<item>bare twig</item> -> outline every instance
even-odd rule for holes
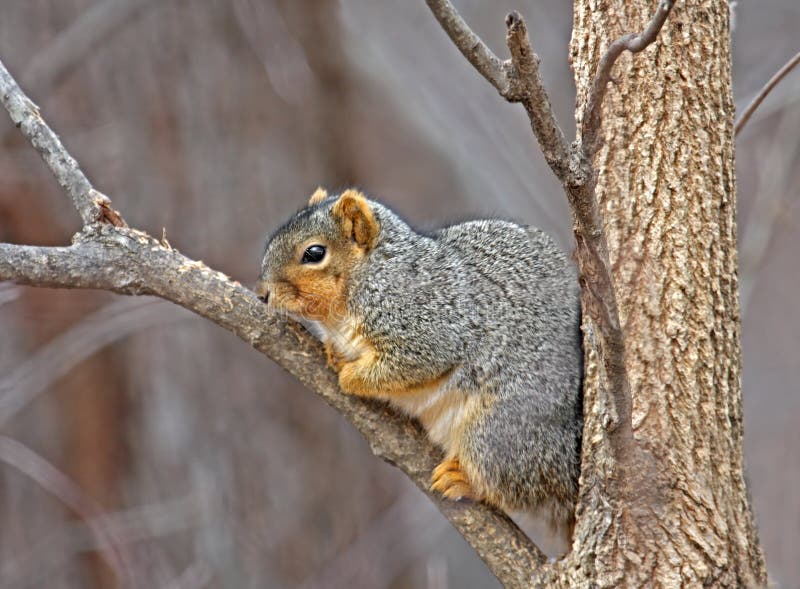
[[[563,132],[555,119],[550,102],[539,73],[539,58],[532,49],[524,20],[518,12],[512,12],[506,16],[507,43],[512,59],[502,62],[470,28],[449,0],[426,0],[431,11],[447,34],[465,57],[498,91],[506,100],[523,104],[529,116],[532,128],[548,164],[562,182],[573,184],[582,182],[582,174],[579,166],[575,165]]]
[[[6,436],[0,436],[0,460],[29,477],[71,509],[89,525],[95,535],[101,553],[114,571],[122,586],[132,585],[132,571],[129,556],[121,549],[121,544],[109,529],[99,524],[96,518],[103,510],[97,505],[70,479],[46,460],[21,443]]]
[[[24,93],[2,63],[0,61],[0,97],[12,120],[43,158],[55,176],[60,186],[68,193],[85,224],[100,222],[109,223],[116,226],[121,226],[125,224],[120,214],[112,209],[108,197],[95,190],[76,162],[68,153],[57,136],[40,116],[39,109]]]
[[[504,96],[508,89],[509,82],[502,62],[471,29],[457,11],[449,0],[425,0],[428,6],[435,17],[456,46],[464,56],[475,68],[482,75]]]
[[[768,81],[745,109],[735,124],[734,132],[737,137],[741,131],[766,97],[780,82],[800,61],[800,52],[798,52],[775,73]]]
[[[582,148],[586,158],[591,160],[599,147],[599,140],[601,129],[602,104],[611,78],[611,71],[618,57],[626,50],[632,53],[637,53],[643,50],[655,41],[674,4],[674,0],[660,0],[655,14],[643,32],[638,35],[632,33],[624,35],[611,43],[600,60],[587,101],[581,128]]]
[[[583,180],[580,168],[576,166],[571,155],[569,146],[552,110],[551,104],[539,72],[539,58],[532,49],[524,20],[518,12],[511,12],[506,16],[507,36],[507,43],[511,57],[509,72],[510,83],[509,89],[503,96],[509,101],[522,103],[529,117],[532,129],[547,162],[559,180],[569,184],[579,183]]]

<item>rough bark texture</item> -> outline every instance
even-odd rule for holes
[[[620,586],[683,586],[748,587],[766,584],[765,565],[756,535],[743,474],[742,424],[733,147],[733,102],[731,93],[730,44],[727,3],[716,0],[677,5],[658,42],[636,58],[624,54],[617,64],[603,109],[605,144],[595,158],[598,179],[596,188],[604,219],[615,288],[626,345],[626,363],[631,389],[634,436],[652,479],[633,505],[617,504],[600,490],[618,470],[605,446],[601,422],[608,418],[594,390],[594,369],[587,390],[583,493],[575,549],[561,579],[571,585]],[[577,84],[579,105],[585,102],[601,52],[618,36],[644,27],[653,10],[651,1],[608,1],[576,0],[571,58]]]

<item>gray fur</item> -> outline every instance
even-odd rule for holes
[[[574,267],[548,236],[539,230],[500,220],[471,221],[443,228],[427,236],[416,232],[384,205],[369,201],[381,227],[377,244],[352,276],[347,297],[349,310],[363,318],[365,333],[393,372],[424,382],[452,370],[449,386],[469,393],[487,395],[491,408],[466,429],[464,451],[486,481],[492,481],[503,503],[512,508],[529,509],[555,502],[555,519],[569,520],[577,494],[582,424],[581,392],[582,370],[579,289]],[[290,247],[280,241],[296,243],[304,235],[331,231],[331,210],[335,196],[303,211],[277,232],[270,243],[264,264],[282,264],[279,252]]]

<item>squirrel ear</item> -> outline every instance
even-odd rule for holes
[[[374,246],[379,232],[379,225],[366,198],[357,190],[349,189],[342,193],[332,208],[332,214],[339,222],[345,236],[352,239],[359,245],[368,250]]]
[[[308,206],[312,206],[324,200],[329,196],[327,192],[323,187],[318,187],[315,191],[311,196],[308,202]]]

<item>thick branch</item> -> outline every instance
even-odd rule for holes
[[[623,51],[627,50],[634,54],[643,50],[655,41],[674,4],[674,0],[660,0],[655,14],[643,32],[638,35],[631,33],[616,39],[606,50],[599,63],[587,102],[581,129],[582,147],[584,155],[587,159],[591,160],[599,147],[599,140],[602,124],[602,105],[607,89],[608,84],[611,80],[611,71],[616,61]]]
[[[737,136],[747,123],[753,114],[773,88],[800,62],[800,52],[798,52],[772,76],[746,108],[735,124],[734,131]]]
[[[221,274],[166,247],[146,234],[135,230],[104,225],[87,226],[77,235],[73,246],[54,248],[0,244],[0,280],[13,280],[21,284],[52,287],[101,289],[129,295],[149,294],[158,296],[182,306],[229,330],[275,361],[344,415],[364,436],[377,456],[403,470],[432,500],[486,562],[494,574],[508,587],[529,587],[530,573],[545,563],[545,557],[507,516],[485,505],[442,501],[428,490],[430,472],[440,458],[419,427],[384,406],[343,394],[339,389],[334,376],[325,366],[324,355],[318,342],[296,324],[274,314],[250,291]]]
[[[12,120],[43,158],[55,176],[60,186],[67,192],[85,224],[97,222],[106,222],[118,226],[125,224],[121,216],[111,208],[109,198],[95,190],[74,159],[68,153],[57,136],[40,116],[39,109],[24,93],[0,60],[0,97]]]

